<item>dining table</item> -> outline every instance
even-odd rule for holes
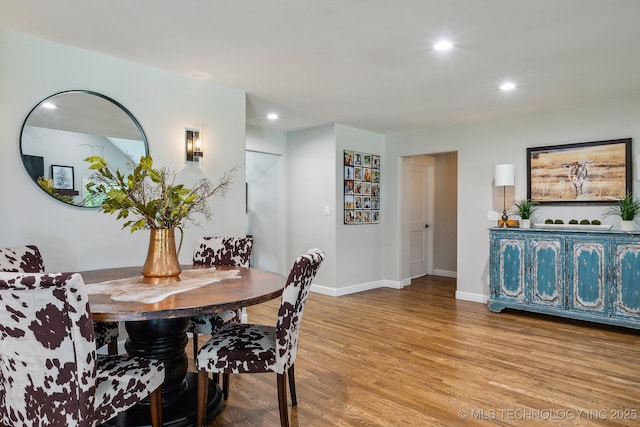
[[[142,283],[141,267],[121,267],[80,272],[88,292],[92,320],[100,322],[124,322],[128,336],[124,346],[129,355],[162,360],[165,366],[165,379],[162,387],[163,425],[173,427],[194,426],[196,422],[197,398],[197,373],[188,371],[188,357],[186,351],[188,341],[187,328],[189,319],[194,316],[217,313],[227,310],[233,310],[265,302],[277,298],[282,294],[286,280],[283,275],[261,269],[232,266],[198,267],[184,265],[178,282],[161,284]],[[148,400],[145,400],[107,422],[104,426],[151,426]],[[211,421],[222,411],[223,397],[219,386],[210,380],[207,407],[207,422]]]

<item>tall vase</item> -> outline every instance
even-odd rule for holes
[[[151,229],[148,251],[146,260],[142,269],[143,282],[151,284],[165,284],[178,282],[181,269],[178,259],[175,241],[175,228],[167,229]]]

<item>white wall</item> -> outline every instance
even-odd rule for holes
[[[288,229],[287,242],[288,262],[290,266],[296,256],[313,247],[317,247],[325,251],[326,257],[314,280],[314,284],[334,287],[337,281],[336,274],[337,257],[342,256],[342,252],[338,253],[336,249],[336,189],[336,142],[334,125],[327,125],[289,133],[287,145],[287,215]],[[328,205],[330,215],[325,215],[325,209]]]
[[[489,243],[487,228],[496,224],[487,220],[487,210],[502,210],[502,193],[497,196],[493,183],[493,167],[499,163],[514,163],[516,172],[515,198],[526,198],[526,148],[529,147],[633,137],[633,153],[640,153],[640,94],[633,94],[626,97],[602,100],[596,103],[496,120],[442,128],[394,133],[387,136],[387,158],[389,187],[398,186],[398,176],[401,172],[400,156],[458,151],[458,173],[457,274],[458,298],[481,301],[488,293],[488,279]],[[394,222],[403,220],[399,215],[399,206],[404,202],[398,192],[389,191],[385,203],[391,227],[386,230],[387,253],[389,278],[397,280],[408,277],[408,270],[404,268],[401,262],[394,262],[393,257],[401,246],[401,234],[395,229]],[[581,217],[592,218],[601,217],[606,208],[595,206],[546,206],[540,209],[540,216],[558,218]],[[603,223],[618,225],[617,218],[603,218]],[[634,192],[638,195],[638,186],[634,180]]]
[[[283,131],[255,127],[247,125],[246,128],[246,150],[285,156],[287,152],[287,133]]]
[[[387,196],[386,175],[386,164],[388,160],[384,155],[385,135],[337,124],[335,128],[336,145],[334,167],[336,171],[335,196],[335,204],[337,211],[335,220],[336,228],[336,274],[335,287],[340,288],[357,286],[380,281],[384,278],[384,265],[385,261],[383,257],[384,237],[384,226],[388,220],[385,215],[384,200]],[[343,176],[343,150],[350,150],[381,155],[381,217],[380,224],[344,225],[343,208],[344,187]]]
[[[0,246],[10,246],[34,243],[40,246],[48,270],[80,270],[117,266],[139,265],[144,262],[149,234],[142,230],[131,234],[112,217],[92,209],[72,207],[45,195],[28,176],[20,160],[19,137],[22,123],[33,106],[49,95],[65,90],[84,89],[102,93],[123,104],[139,121],[146,134],[155,164],[179,170],[179,181],[190,185],[203,175],[216,182],[224,171],[245,162],[245,92],[170,73],[121,60],[7,31],[0,30],[0,162],[0,195],[3,201],[0,205]],[[214,215],[213,222],[187,229],[180,261],[190,264],[195,237],[205,234],[245,234],[245,171],[242,167],[225,199],[210,201]],[[199,165],[186,164],[184,157],[184,127],[198,127],[202,129],[204,158]]]

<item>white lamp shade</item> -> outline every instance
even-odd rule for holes
[[[511,186],[515,185],[514,170],[514,164],[499,164],[495,166],[495,186]]]

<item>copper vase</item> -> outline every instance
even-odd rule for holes
[[[175,238],[175,228],[167,229],[151,229],[148,251],[146,260],[142,269],[143,282],[151,284],[161,284],[174,283],[180,280],[179,276],[181,270],[176,249]]]

